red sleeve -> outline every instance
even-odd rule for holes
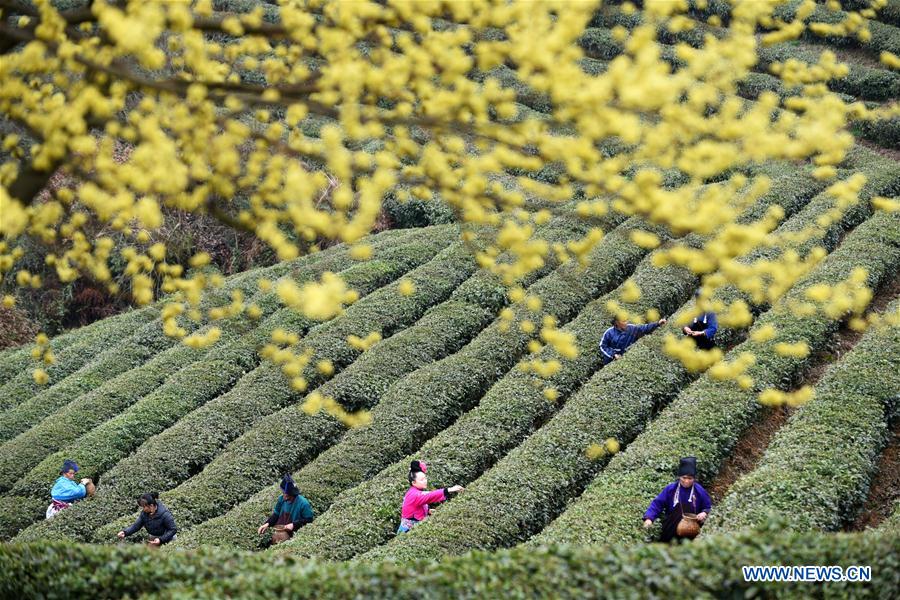
[[[415,506],[421,506],[427,504],[434,504],[442,502],[446,499],[445,489],[441,488],[428,492],[422,492],[418,495],[414,495],[412,499],[412,504]]]

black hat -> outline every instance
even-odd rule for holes
[[[414,474],[418,472],[423,472],[423,473],[427,472],[427,466],[425,462],[417,460],[411,461],[410,470],[411,473]]]
[[[680,463],[678,471],[678,475],[679,477],[687,475],[689,476],[696,477],[696,457],[685,457],[680,459]]]
[[[299,490],[296,486],[292,478],[289,474],[285,474],[282,479],[280,486],[280,489],[286,494],[293,497],[299,496],[300,494]]]

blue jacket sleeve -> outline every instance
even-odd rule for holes
[[[717,321],[717,317],[715,313],[710,312],[707,316],[707,328],[703,331],[706,337],[711,340],[713,339],[718,329]]]
[[[695,490],[699,499],[698,506],[698,512],[706,512],[708,513],[711,509],[711,499],[709,495],[706,491],[700,484],[695,484]]]
[[[612,336],[612,330],[608,329],[604,334],[601,340],[600,349],[603,354],[607,359],[612,360],[614,357],[614,351],[610,344]]]
[[[144,518],[145,512],[141,511],[136,521],[132,525],[127,528],[123,530],[126,536],[130,536],[140,530],[144,525]]]
[[[644,519],[656,520],[664,511],[667,500],[667,493],[669,486],[666,486],[660,493],[651,503],[644,516]]]
[[[85,497],[87,493],[84,485],[68,479],[64,477],[60,477],[54,484],[51,490],[51,497],[62,502],[71,502]]]
[[[640,325],[633,325],[637,331],[637,337],[640,337],[649,333],[659,326],[659,322],[653,322],[648,324]]]

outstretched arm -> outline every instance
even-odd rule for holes
[[[661,325],[659,322],[654,322],[641,325],[633,325],[637,330],[637,337],[641,337],[651,332]]]
[[[51,492],[51,496],[56,499],[63,502],[71,502],[85,497],[87,493],[86,488],[84,484],[77,484],[73,481],[67,480],[54,484]]]
[[[440,488],[429,492],[422,491],[420,494],[413,497],[412,501],[415,506],[420,506],[428,504],[434,504],[442,502],[446,500],[448,496],[446,488]]]
[[[654,521],[663,513],[666,501],[666,489],[664,488],[656,498],[651,503],[644,515],[644,519]]]
[[[283,500],[280,496],[276,503],[272,513],[266,522],[269,526],[273,526],[277,524],[278,519],[281,512],[281,508],[283,503]]]
[[[135,533],[140,530],[143,526],[143,511],[138,516],[137,520],[133,524],[127,528],[123,530],[126,537]]]

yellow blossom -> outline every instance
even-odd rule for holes
[[[768,389],[761,391],[758,397],[760,403],[767,406],[776,406],[787,405],[793,407],[799,406],[808,402],[814,398],[815,392],[811,386],[807,385],[793,392],[785,392],[775,389]]]
[[[347,288],[345,283],[339,276],[326,271],[322,276],[320,282],[308,282],[301,287],[289,280],[282,280],[276,285],[276,290],[283,303],[290,307],[298,310],[311,319],[323,321],[332,318],[343,310],[343,304],[354,302],[358,296],[354,291]]]
[[[608,438],[604,443],[604,447],[609,454],[615,454],[619,452],[620,448],[620,444],[616,439],[612,438]]]
[[[318,371],[327,377],[332,375],[335,370],[332,361],[328,360],[319,360],[316,365]]]
[[[352,347],[361,351],[365,351],[371,348],[375,344],[382,340],[381,333],[374,331],[368,334],[363,338],[353,335],[348,336],[347,341]]]
[[[352,258],[356,260],[367,260],[371,258],[373,254],[373,250],[371,245],[367,244],[355,244],[351,249],[350,253]]]
[[[37,385],[46,385],[49,381],[49,376],[45,370],[39,368],[34,370],[32,374],[34,380]]]
[[[777,331],[773,325],[769,324],[766,324],[753,330],[750,334],[750,339],[757,343],[762,343],[770,340],[776,337]]]
[[[804,358],[808,356],[810,352],[809,346],[804,342],[789,343],[785,342],[780,342],[774,345],[775,352],[780,356],[796,358]]]
[[[650,232],[639,230],[633,230],[630,234],[631,240],[637,245],[646,249],[652,249],[658,247],[660,243],[659,236]]]

